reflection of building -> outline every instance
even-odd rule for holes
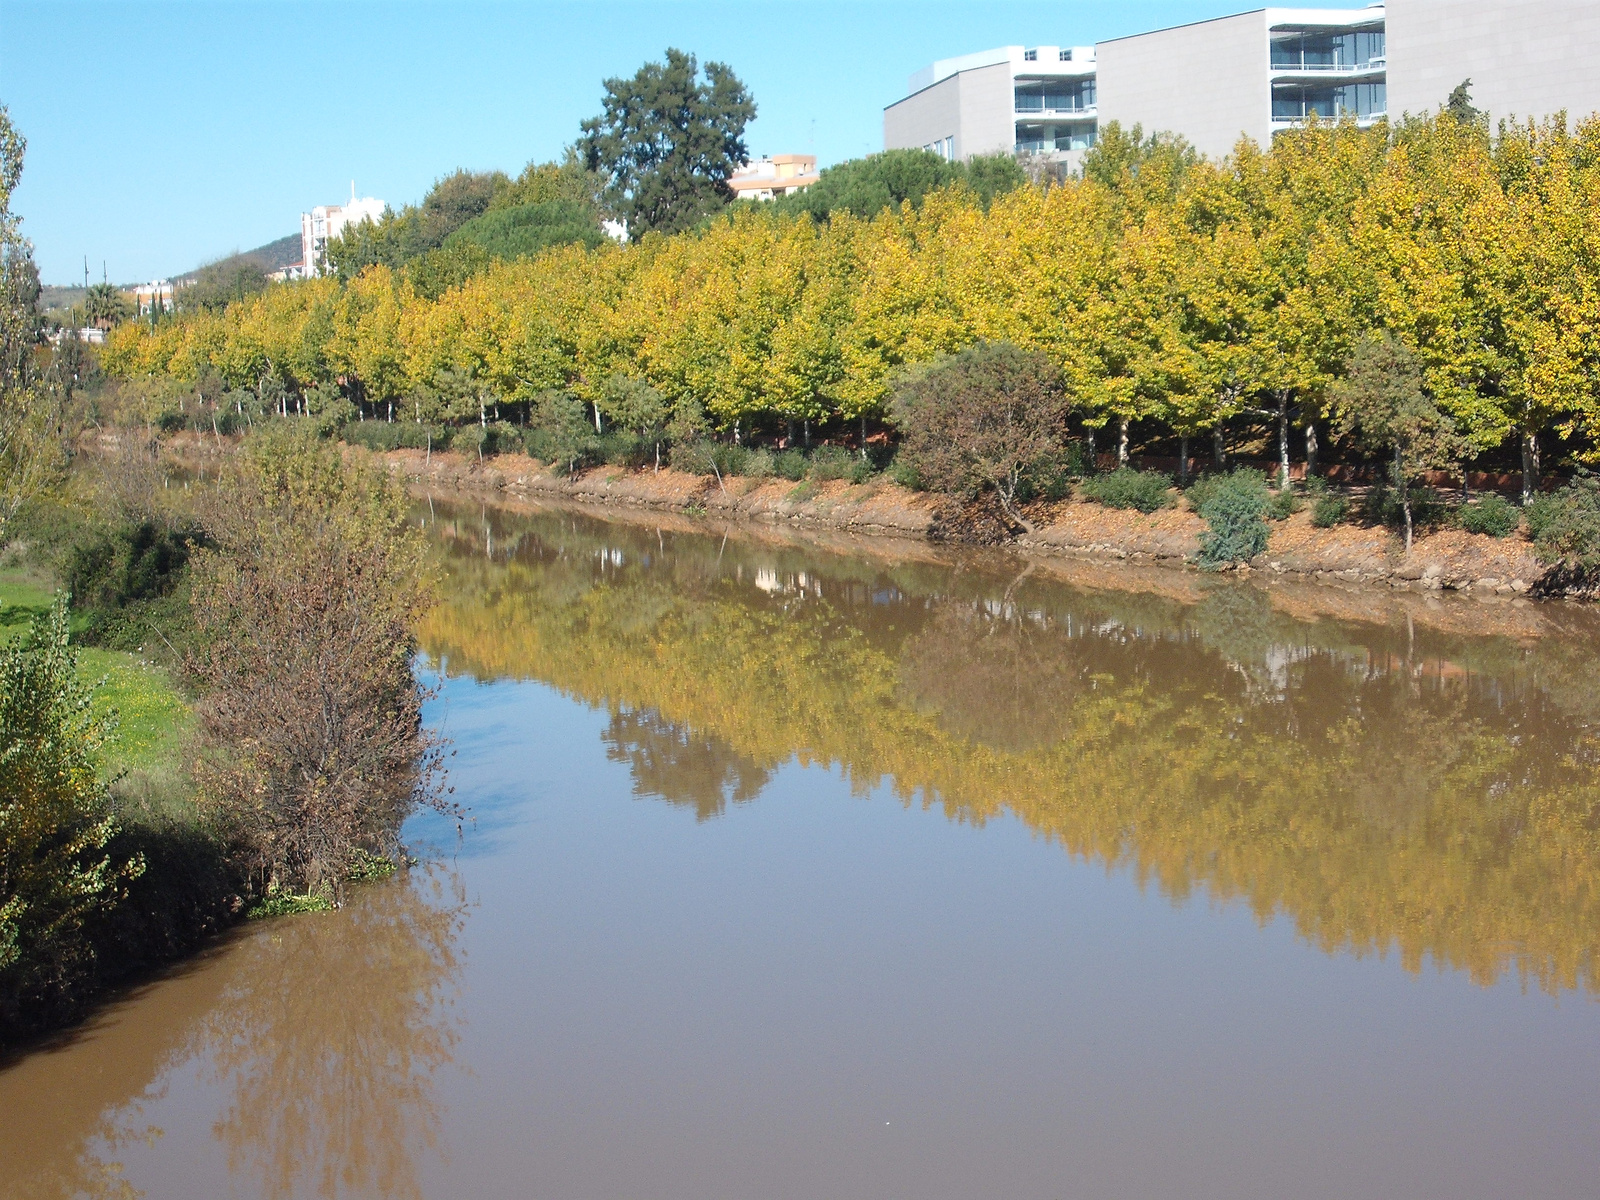
[[[173,286],[168,280],[158,280],[137,286],[132,290],[138,315],[142,316],[150,314],[155,309],[166,312],[172,311],[174,306],[173,295]]]
[[[375,223],[381,219],[386,208],[381,200],[370,198],[357,199],[352,181],[350,202],[340,206],[317,206],[302,215],[302,258],[297,276],[294,265],[284,269],[284,279],[325,274],[327,267],[327,249],[329,242],[339,237],[347,227],[368,219]]]
[[[765,157],[737,168],[727,182],[738,199],[771,200],[784,195],[803,190],[818,179],[815,155],[784,154]]]
[[[1274,132],[1303,123],[1310,117],[1335,118],[1349,114],[1365,125],[1386,113],[1385,15],[1382,6],[1363,9],[1265,9],[1100,43],[1097,47],[1102,117],[1130,126],[1180,133],[1202,153],[1217,157],[1229,154],[1243,134],[1266,146]]]
[[[1093,47],[1009,46],[936,62],[910,78],[909,96],[884,110],[885,148],[925,148],[951,160],[965,160],[975,155],[1018,152],[1066,157],[1093,145],[1096,125],[1096,65]]]

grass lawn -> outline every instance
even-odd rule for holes
[[[79,675],[87,684],[99,684],[94,700],[97,711],[116,708],[120,720],[106,747],[104,766],[108,774],[133,773],[169,775],[178,769],[180,745],[190,727],[192,715],[165,668],[133,654],[82,646],[79,650]],[[0,644],[22,635],[35,615],[47,611],[54,597],[45,580],[18,572],[0,573]]]

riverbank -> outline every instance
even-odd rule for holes
[[[925,540],[986,540],[946,497],[909,490],[887,481],[795,483],[786,480],[702,477],[679,472],[600,467],[570,476],[553,474],[544,465],[523,455],[503,455],[481,461],[452,453],[397,450],[380,455],[388,469],[412,485],[484,497],[543,498],[628,510],[653,510],[764,524],[778,524]],[[1344,523],[1321,530],[1304,510],[1272,525],[1268,550],[1244,570],[1322,583],[1424,593],[1456,592],[1482,597],[1593,597],[1594,584],[1541,561],[1520,532],[1500,539],[1449,528],[1419,535],[1408,555],[1399,536],[1384,527]],[[1079,500],[1035,504],[1028,514],[1035,528],[1008,544],[1028,553],[1156,565],[1191,570],[1205,524],[1197,514],[1181,506],[1147,514]]]

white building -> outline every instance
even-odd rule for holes
[[[139,285],[132,289],[138,316],[148,315],[154,310],[170,312],[174,307],[174,291],[173,284],[167,280],[162,279]]]
[[[910,77],[907,97],[886,108],[884,115],[884,148],[924,148],[952,160],[965,160],[977,155],[1018,152],[1073,158],[1094,142],[1096,123],[1096,68],[1094,47],[1024,46],[1020,44],[939,61]]]
[[[358,224],[363,220],[379,221],[386,210],[385,202],[371,197],[357,199],[353,180],[350,201],[344,205],[315,207],[302,215],[302,257],[299,275],[291,275],[295,267],[285,268],[285,279],[321,275],[327,271],[327,248],[330,241],[339,237],[347,227]]]
[[[819,180],[815,155],[772,155],[745,164],[733,172],[728,182],[737,199],[772,200],[778,197],[803,190]]]
[[[1600,0],[1390,0],[1362,8],[1266,8],[1102,42],[1094,47],[1007,47],[937,62],[911,78],[907,96],[884,110],[884,148],[925,148],[957,160],[1002,150],[1069,158],[1094,141],[1100,121],[1180,134],[1207,156],[1225,157],[1244,135],[1265,147],[1275,133],[1315,118],[1352,118],[1364,126],[1389,116],[1437,112],[1457,85],[1471,79],[1470,102],[1493,119],[1543,118],[1565,111],[1573,122],[1600,109]]]
[[[1542,119],[1564,110],[1573,121],[1600,111],[1600,72],[1595,65],[1600,53],[1600,4],[1593,0],[1389,0],[1387,7],[1390,68],[1389,108],[1392,114],[1436,112],[1456,86],[1470,77],[1472,104],[1496,121],[1513,117]]]
[[[1096,45],[1102,120],[1141,126],[1145,132],[1168,131],[1181,134],[1204,155],[1223,158],[1245,134],[1264,147],[1277,131],[1301,124],[1313,116],[1334,120],[1347,114],[1366,125],[1387,113],[1384,7],[1359,9],[1264,9],[1108,41]]]

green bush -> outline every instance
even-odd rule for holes
[[[717,472],[724,478],[743,474],[750,452],[745,446],[728,443],[710,442],[710,453]]]
[[[1311,522],[1317,528],[1330,528],[1345,519],[1349,510],[1349,502],[1345,497],[1324,491],[1313,499]]]
[[[808,467],[806,456],[800,450],[790,448],[777,455],[774,464],[775,473],[785,479],[796,482],[805,478]]]
[[[1130,467],[1123,467],[1104,475],[1089,476],[1080,486],[1083,497],[1109,507],[1123,509],[1131,508],[1146,513],[1151,513],[1174,503],[1170,491],[1172,484],[1170,477],[1160,472],[1136,470]]]
[[[772,477],[775,473],[775,459],[769,450],[759,449],[750,452],[746,458],[743,467],[742,474],[750,478],[763,479]]]
[[[61,993],[92,968],[92,953],[82,936],[84,922],[113,903],[144,867],[141,858],[115,862],[106,850],[115,832],[109,789],[100,776],[98,753],[113,722],[94,715],[88,691],[79,681],[76,656],[69,645],[67,606],[63,596],[17,641],[0,647],[0,795],[5,819],[0,822],[0,1027],[8,1027],[21,1002]]]
[[[1261,472],[1243,467],[1227,475],[1209,477],[1198,511],[1209,527],[1201,534],[1199,560],[1203,568],[1214,570],[1230,565],[1247,562],[1266,549],[1270,536],[1264,518],[1272,499]]]
[[[925,490],[924,481],[914,465],[902,457],[896,456],[886,469],[886,475],[893,483],[910,490]]]
[[[705,441],[693,440],[676,442],[672,445],[670,453],[670,465],[676,470],[696,475],[710,475],[714,473],[714,460],[712,444]]]
[[[1371,524],[1379,524],[1390,527],[1401,527],[1404,521],[1400,492],[1386,484],[1372,486],[1363,500],[1360,511],[1362,519]],[[1450,506],[1438,492],[1431,488],[1414,488],[1410,492],[1414,525],[1419,527],[1434,526],[1444,523],[1450,514]]]
[[[1303,503],[1291,487],[1274,491],[1268,503],[1266,516],[1274,520],[1284,520],[1303,507]]]
[[[1600,479],[1586,474],[1558,491],[1535,497],[1524,510],[1529,534],[1540,557],[1547,561],[1563,561],[1588,568],[1600,566]]]
[[[406,421],[389,422],[376,420],[348,422],[340,431],[340,438],[348,444],[361,446],[376,453],[397,449],[430,449],[440,451],[451,448],[451,431],[445,427]]]
[[[808,474],[810,479],[819,482],[841,479],[852,479],[857,475],[858,465],[865,461],[856,453],[843,446],[826,445],[816,448],[811,457]]]
[[[77,636],[82,642],[119,649],[137,650],[154,632],[170,645],[180,639],[188,624],[187,602],[182,589],[191,551],[206,540],[200,529],[167,529],[147,521],[95,533],[71,544],[63,558],[62,573],[84,624]]]
[[[1497,538],[1506,537],[1517,528],[1520,521],[1520,514],[1517,508],[1500,495],[1492,493],[1481,497],[1476,502],[1463,505],[1457,511],[1457,518],[1461,528],[1469,533],[1484,534]]]

